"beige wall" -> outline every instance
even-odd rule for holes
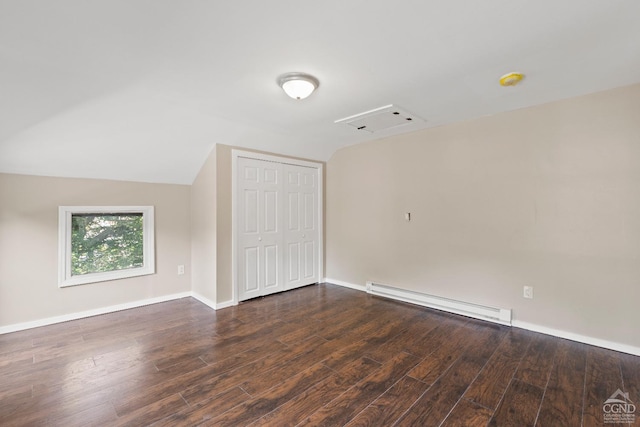
[[[219,144],[216,146],[217,164],[217,246],[217,283],[218,303],[230,302],[233,298],[232,265],[232,164],[231,151],[235,147]]]
[[[640,130],[640,84],[588,96],[358,145],[339,150],[327,164],[326,277],[361,285],[371,281],[471,302],[514,309],[514,320],[633,346],[640,346]],[[522,299],[523,285],[534,286],[535,299]],[[412,213],[411,223],[403,220],[404,212]]]
[[[191,220],[191,253],[192,287],[193,292],[215,303],[217,298],[216,291],[217,258],[216,237],[216,208],[217,204],[216,199],[217,192],[216,185],[216,152],[215,147],[209,155],[191,187],[191,204],[190,208]]]
[[[189,186],[78,179],[40,177],[6,174],[0,174],[0,327],[10,325],[189,291],[191,287],[190,262]],[[112,281],[62,288],[58,288],[58,209],[59,205],[155,205],[156,274]],[[185,275],[177,276],[177,267],[180,263],[188,267]]]

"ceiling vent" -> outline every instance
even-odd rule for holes
[[[334,122],[348,125],[358,130],[373,133],[411,124],[417,122],[424,122],[424,120],[392,104],[341,119]]]

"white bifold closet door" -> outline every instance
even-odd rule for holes
[[[285,222],[284,231],[284,283],[285,289],[291,289],[317,282],[318,274],[318,255],[319,241],[318,216],[318,174],[316,169],[294,165],[284,165]]]
[[[282,212],[282,164],[239,157],[237,182],[239,191],[237,202],[238,210],[238,268],[239,299],[244,300],[284,290],[282,276],[283,267],[282,250],[283,245]]]
[[[318,251],[319,245],[318,210],[318,171],[313,168],[241,157],[237,164],[236,188],[237,206],[236,216],[237,226],[237,269],[238,297],[240,301],[318,282]]]

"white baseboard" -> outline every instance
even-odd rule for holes
[[[190,296],[202,303],[215,310],[217,309],[216,307],[216,303],[213,301],[197,293],[192,291],[190,294]]]
[[[234,300],[228,300],[230,301],[226,301],[219,303],[216,304],[215,307],[216,310],[227,308],[233,306],[238,305],[238,303],[233,301]]]
[[[535,324],[516,320],[512,320],[511,326],[561,338],[570,340],[586,344],[634,355],[640,356],[640,348],[626,344],[619,343],[564,331]],[[358,285],[330,278],[325,278],[324,282],[360,291],[367,292],[366,286]]]
[[[366,292],[366,286],[362,285],[353,284],[351,283],[338,280],[329,278],[324,278],[323,282],[340,286],[360,291]]]
[[[630,354],[640,356],[640,348],[633,346],[601,339],[573,333],[526,322],[514,320],[511,326],[532,331],[565,339],[612,350]]]
[[[195,299],[201,302],[214,310],[218,310],[236,305],[233,300],[226,301],[219,303],[217,303],[195,292],[191,292],[191,296]]]
[[[235,305],[238,305],[232,301],[226,301],[221,303],[217,303],[192,291],[185,292],[136,301],[68,314],[40,319],[32,321],[14,324],[4,326],[0,326],[0,335],[64,322],[130,309],[144,306],[188,297],[192,297],[213,309],[217,310]]]
[[[4,326],[0,326],[0,334],[4,334],[48,325],[100,315],[149,305],[178,299],[192,296],[192,292],[184,292],[182,293],[173,294],[147,299],[141,300],[115,305],[79,312],[31,321]]]

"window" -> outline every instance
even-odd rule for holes
[[[86,207],[60,206],[59,213],[59,286],[63,287],[150,274],[155,273],[154,246],[154,206],[129,206],[125,207],[101,206]]]

